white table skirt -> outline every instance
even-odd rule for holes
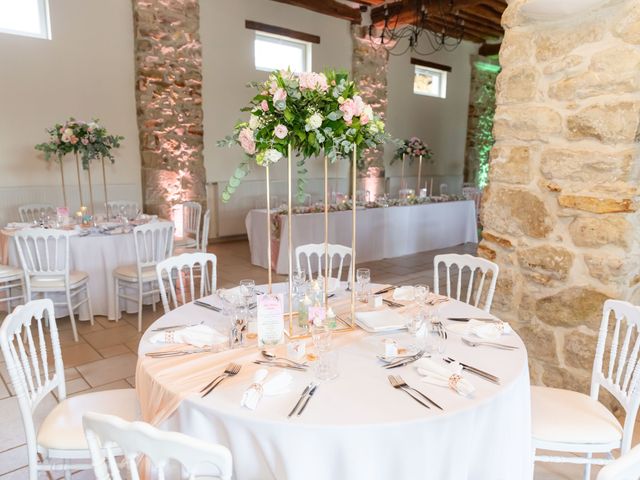
[[[478,243],[475,205],[473,201],[457,201],[431,204],[368,209],[358,209],[357,214],[357,241],[356,262],[373,261],[407,255],[419,252],[445,248],[469,242]],[[251,253],[252,264],[267,268],[267,251],[266,210],[253,209],[249,212],[245,220]],[[322,213],[297,214],[293,218],[292,245],[294,249],[300,245],[322,242],[324,238],[324,217]],[[351,211],[330,213],[329,234],[329,243],[351,246]],[[277,257],[276,272],[280,274],[288,274],[288,244],[287,239],[288,219],[286,215],[282,216],[281,235],[278,250],[272,253]]]
[[[69,247],[70,253],[70,269],[86,272],[89,277],[89,291],[94,315],[106,316],[111,320],[116,319],[114,298],[115,292],[113,276],[113,270],[120,265],[135,264],[136,258],[133,233],[126,234],[78,236],[74,235],[70,237]],[[3,232],[0,235],[2,243],[3,262],[12,266],[21,267],[13,236]],[[137,312],[137,303],[123,300],[120,306],[129,313]],[[60,317],[68,315],[67,307],[56,305],[56,316]],[[89,320],[88,310],[85,305],[80,308],[79,320]],[[60,298],[57,294],[51,297],[56,302],[64,302],[64,294]],[[128,295],[133,295],[134,291],[129,291]]]
[[[250,362],[260,356],[255,347],[238,350],[235,360],[244,366],[237,376],[227,380],[204,400],[197,395],[187,396],[175,413],[162,424],[162,428],[179,431],[230,448],[234,459],[234,478],[241,480],[343,480],[407,480],[422,479],[445,480],[525,480],[533,477],[530,435],[530,394],[526,348],[514,333],[503,339],[522,348],[514,351],[467,347],[457,334],[450,333],[446,345],[446,354],[499,376],[502,383],[499,387],[467,372],[463,375],[477,387],[473,398],[464,398],[445,388],[423,383],[414,368],[407,366],[393,371],[445,408],[443,412],[425,409],[403,393],[392,388],[387,379],[389,371],[382,369],[374,355],[382,350],[381,338],[394,337],[406,346],[411,340],[406,333],[366,335],[339,348],[339,378],[322,383],[302,416],[287,419],[287,415],[305,386],[314,378],[312,372],[289,371],[294,378],[291,392],[263,399],[254,412],[239,406],[242,393],[252,383],[253,373],[258,366]],[[161,317],[152,327],[203,320],[220,331],[226,331],[226,321],[220,314],[189,304]],[[453,301],[442,308],[442,316],[488,315],[468,305]],[[139,354],[160,348],[149,343],[147,330],[140,344]]]

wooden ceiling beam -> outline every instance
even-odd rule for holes
[[[500,0],[483,0],[481,4],[483,6],[485,6],[492,9],[498,13],[502,14],[502,12],[506,9],[507,5],[506,3]]]
[[[490,44],[484,43],[480,48],[478,54],[484,56],[491,56],[498,55],[501,45],[500,43],[496,44]]]
[[[465,7],[462,11],[476,16],[500,25],[501,23],[501,14],[487,8],[483,5]]]
[[[503,30],[500,25],[468,14],[461,10],[458,14],[459,16],[464,22],[465,27],[470,26],[485,31],[487,34],[496,36],[497,37],[501,37],[503,34]]]
[[[398,1],[376,7],[371,10],[371,20],[373,25],[377,27],[383,26],[385,21],[385,12],[388,12],[390,26],[409,24],[413,24],[419,20],[418,8],[423,4],[429,3],[422,0],[398,0]],[[487,0],[454,0],[452,11],[478,5]]]
[[[361,13],[359,9],[350,7],[335,0],[323,0],[319,1],[315,0],[273,0],[273,1],[303,8],[319,13],[347,20],[352,23],[359,24],[361,23]]]
[[[451,25],[447,22],[439,18],[432,18],[434,17],[428,19],[425,23],[424,27],[430,30],[435,33],[441,33],[443,29],[451,28]],[[471,41],[475,43],[484,43],[484,39],[481,34],[476,33],[466,30],[465,30],[463,34],[463,38]]]
[[[386,1],[384,0],[351,0],[352,2],[368,6],[376,6],[381,5]]]

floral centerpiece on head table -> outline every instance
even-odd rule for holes
[[[411,163],[413,159],[421,156],[425,159],[430,159],[432,156],[432,151],[427,144],[417,137],[414,136],[403,141],[398,149],[396,150],[391,162],[392,164],[397,160],[402,160],[404,155],[408,157]]]
[[[358,156],[364,149],[374,147],[388,140],[389,136],[384,132],[384,124],[358,94],[353,81],[349,79],[347,73],[330,70],[324,73],[313,72],[296,74],[289,71],[276,71],[270,74],[266,82],[248,84],[257,89],[258,93],[243,110],[250,112],[249,121],[236,124],[232,135],[219,143],[220,147],[240,144],[247,156],[239,165],[222,194],[222,201],[227,203],[253,163],[263,166],[274,164],[287,155],[289,147],[302,158],[297,161],[298,173],[298,197],[304,194],[305,160],[321,154],[322,150],[332,163],[341,158],[349,158],[355,145]]]
[[[60,159],[70,153],[78,154],[82,159],[83,168],[88,170],[90,159],[103,158],[109,159],[113,164],[115,160],[111,150],[120,147],[120,142],[125,138],[121,136],[109,134],[105,128],[99,124],[97,119],[87,123],[71,118],[63,124],[56,124],[53,128],[46,130],[50,137],[49,141],[35,146],[36,150],[44,152],[46,161],[54,155]]]

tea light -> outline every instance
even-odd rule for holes
[[[292,360],[299,362],[305,357],[306,353],[306,342],[302,340],[298,340],[296,341],[292,341],[287,344],[287,357]]]
[[[373,307],[375,308],[379,308],[383,306],[383,296],[380,294],[376,295],[373,295]]]
[[[383,340],[384,348],[384,356],[387,357],[394,357],[398,355],[397,341],[388,338]]]

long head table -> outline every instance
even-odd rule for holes
[[[418,205],[389,207],[385,208],[357,209],[357,262],[372,261],[412,254],[419,252],[450,247],[465,243],[478,241],[475,203],[471,201],[453,201]],[[268,216],[266,210],[255,209],[249,212],[245,220],[253,264],[267,268],[267,238],[266,223]],[[293,216],[292,242],[294,249],[298,246],[311,243],[318,243],[318,239],[324,239],[324,218],[322,213],[306,213]],[[330,211],[329,243],[351,246],[351,211]],[[286,234],[288,227],[288,219],[286,215],[280,215],[280,231],[281,241],[274,241],[273,263],[277,273],[288,274],[288,246]]]
[[[288,419],[287,415],[303,390],[314,378],[311,368],[308,372],[289,371],[294,381],[289,393],[263,398],[254,412],[239,405],[243,391],[253,382],[254,372],[261,367],[251,362],[261,356],[256,346],[216,353],[204,353],[178,359],[154,359],[144,356],[145,352],[163,348],[149,343],[150,331],[146,332],[140,344],[136,382],[145,418],[167,429],[176,430],[231,448],[234,459],[234,471],[236,479],[320,480],[457,479],[489,480],[532,479],[530,432],[530,393],[526,349],[516,334],[503,337],[503,342],[521,347],[514,352],[465,346],[457,334],[449,333],[445,354],[499,376],[502,384],[497,386],[471,374],[463,374],[476,388],[473,398],[465,398],[447,388],[424,383],[414,367],[406,366],[391,371],[383,369],[375,356],[382,351],[382,338],[391,337],[406,345],[412,341],[406,333],[370,335],[357,328],[351,332],[334,335],[334,344],[339,356],[339,378],[322,383],[302,416]],[[167,325],[204,322],[222,332],[227,330],[226,321],[220,314],[188,303],[161,318],[149,328]],[[400,375],[411,385],[418,388],[443,407],[444,411],[424,408],[403,393],[392,388],[386,378],[389,373]],[[241,364],[242,368],[238,375],[227,380],[204,399],[197,392],[231,361]],[[442,307],[442,316],[488,315],[470,306],[451,300]],[[167,410],[160,407],[175,398],[181,399]],[[215,304],[220,301],[213,296],[206,300]],[[271,369],[274,375],[282,370]]]

